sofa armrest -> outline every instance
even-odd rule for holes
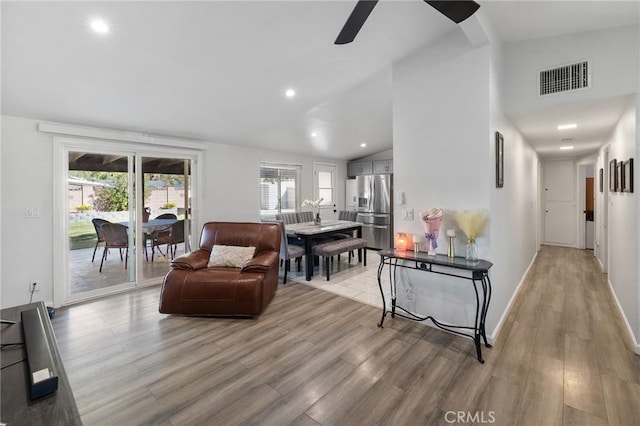
[[[190,270],[197,270],[202,269],[207,267],[209,260],[210,256],[210,252],[203,249],[199,249],[177,257],[172,260],[171,265],[172,268]]]
[[[279,253],[272,251],[267,252],[263,252],[255,257],[250,261],[242,268],[242,272],[267,272],[275,262],[277,264],[279,256]]]

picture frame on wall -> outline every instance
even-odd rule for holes
[[[630,158],[629,160],[622,162],[621,171],[621,192],[628,192],[633,193],[633,158]]]
[[[496,131],[495,134],[496,160],[496,188],[503,188],[504,184],[504,140],[503,136],[500,132]]]
[[[618,192],[622,192],[623,182],[623,169],[622,164],[623,166],[623,161],[621,160],[617,162],[617,190]]]
[[[617,162],[616,158],[609,161],[609,191],[613,192],[617,191],[618,185]]]
[[[604,192],[604,172],[603,168],[600,168],[599,171],[599,192]]]

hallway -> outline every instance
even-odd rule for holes
[[[606,281],[608,275],[601,273],[593,252],[559,247],[543,246],[533,267],[506,321],[495,348],[490,352],[495,368],[489,383],[488,393],[517,411],[518,424],[611,425],[637,425],[640,418],[640,357],[634,354],[630,340]],[[521,404],[508,404],[510,399],[521,399]]]

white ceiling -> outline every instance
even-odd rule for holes
[[[450,31],[458,31],[457,26],[420,0],[397,1],[383,0],[378,4],[353,44],[338,46],[332,44],[356,1],[108,2],[2,2],[2,108],[4,114],[252,146],[348,160],[391,148],[392,138],[391,63]],[[638,23],[638,2],[576,2],[480,1],[482,13],[494,24],[503,40],[514,40]],[[552,140],[541,128],[552,111],[517,117],[516,124],[526,136],[534,137],[542,150]],[[597,107],[601,117],[603,107],[610,106],[611,119],[592,129],[594,134],[608,130],[615,124],[619,102]],[[89,21],[96,16],[105,19],[112,29],[106,36],[91,32]],[[299,95],[287,100],[283,92],[293,86]],[[577,113],[588,114],[595,107],[575,105]]]

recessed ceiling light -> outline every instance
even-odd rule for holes
[[[361,143],[360,146],[362,148],[366,147],[368,145],[365,143]]]
[[[91,22],[91,28],[96,32],[102,34],[108,33],[109,32],[109,28],[105,21],[104,21],[100,19],[96,19]]]
[[[574,149],[574,146],[562,146],[561,145],[560,150],[570,150]]]
[[[311,134],[311,138],[312,137],[314,138],[318,136],[318,133],[316,132],[312,132]]]
[[[573,129],[577,128],[577,124],[575,123],[570,123],[572,124],[568,124],[558,125],[557,128],[558,130],[562,130]]]
[[[285,91],[285,96],[289,98],[293,98],[296,94],[295,90],[290,88]]]

